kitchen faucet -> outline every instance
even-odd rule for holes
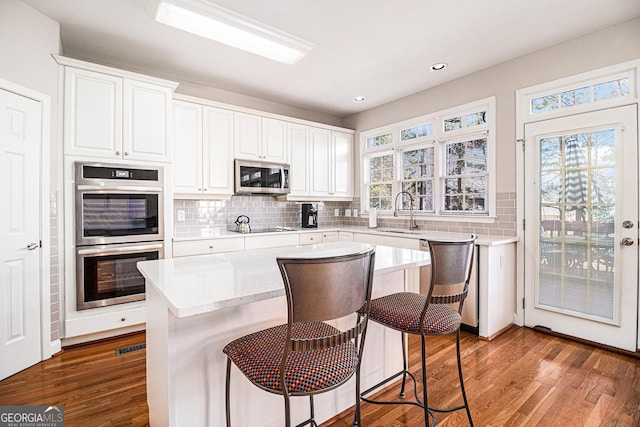
[[[404,191],[400,191],[396,196],[394,204],[394,217],[398,217],[398,209],[397,205],[398,197],[402,195],[403,194],[407,194],[410,198],[410,218],[409,229],[412,230],[418,229],[418,226],[415,221],[413,217],[413,201],[414,201],[413,197],[410,192]]]

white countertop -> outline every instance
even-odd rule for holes
[[[138,268],[151,286],[163,297],[168,307],[176,317],[186,317],[262,300],[285,295],[282,279],[276,261],[277,257],[299,257],[308,258],[343,255],[360,252],[368,249],[371,245],[362,243],[346,242],[334,242],[321,244],[250,250],[219,254],[192,256],[139,262]],[[375,273],[380,274],[430,264],[429,253],[377,245],[376,250]]]
[[[414,239],[441,240],[452,240],[465,239],[469,237],[470,233],[454,233],[425,230],[415,230],[410,233],[402,232],[402,233],[384,230],[395,230],[386,228],[371,228],[364,226],[327,226],[316,228],[302,228],[289,231],[279,231],[268,233],[240,233],[221,228],[215,228],[209,229],[198,234],[176,237],[173,238],[174,241],[189,241],[205,239],[262,236],[272,234],[295,233],[305,233],[335,231],[343,231],[359,233],[365,233],[406,238]],[[478,235],[477,245],[484,246],[493,246],[517,242],[519,237],[507,236]],[[404,230],[396,229],[400,231]]]

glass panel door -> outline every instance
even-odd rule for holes
[[[525,295],[525,325],[530,326],[543,326],[562,333],[609,345],[635,351],[637,338],[638,200],[636,109],[632,106],[612,109],[526,124],[526,164]]]

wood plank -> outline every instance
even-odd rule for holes
[[[640,359],[545,334],[526,328],[514,327],[492,341],[479,340],[468,333],[462,333],[463,374],[475,424],[479,426],[570,426],[575,425],[640,426]],[[116,348],[143,343],[145,339],[144,332],[110,340],[66,349],[60,354],[0,382],[0,405],[65,405],[65,420],[69,426],[148,426],[148,408],[146,402],[145,358],[146,349],[115,357]],[[428,387],[431,404],[437,406],[456,404],[461,401],[457,384],[454,336],[430,338],[427,342]],[[422,409],[405,405],[380,406],[362,402],[363,426],[395,427],[423,425]],[[438,427],[467,425],[466,413],[459,411],[452,414],[437,414]],[[420,363],[420,345],[417,337],[410,337],[410,369],[418,375]],[[354,411],[348,410],[325,423],[323,427],[350,427]],[[374,394],[376,399],[396,400],[398,388],[392,385]]]

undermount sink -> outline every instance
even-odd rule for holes
[[[398,229],[382,228],[378,228],[380,229],[376,229],[376,231],[387,233],[408,234],[421,234],[425,231],[421,230],[416,230]]]

